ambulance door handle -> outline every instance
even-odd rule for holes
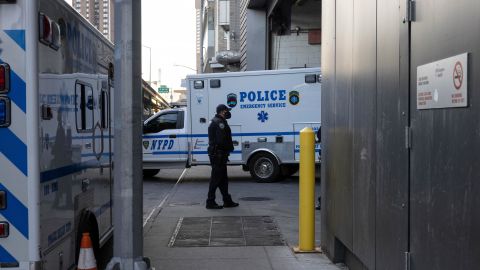
[[[206,123],[206,118],[200,118],[200,123]]]
[[[90,149],[92,148],[92,143],[86,143],[85,146],[85,148]]]
[[[169,135],[169,138],[176,138],[178,136],[174,134],[171,135]]]
[[[82,190],[82,192],[86,192],[87,191],[89,186],[90,186],[90,180],[88,179],[83,179],[81,184]]]
[[[236,146],[240,145],[239,144],[239,142],[237,141],[233,141],[233,145]]]

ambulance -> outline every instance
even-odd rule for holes
[[[55,270],[74,269],[79,249],[81,232],[90,232],[95,254],[112,234],[112,121],[113,111],[111,106],[114,92],[112,87],[113,65],[113,44],[105,38],[87,21],[63,0],[0,0],[0,269],[38,269]]]
[[[258,182],[272,182],[298,172],[299,154],[299,132],[306,127],[310,127],[316,132],[320,128],[321,114],[321,75],[320,68],[306,68],[300,69],[235,72],[189,75],[185,81],[188,93],[187,107],[168,109],[157,113],[144,122],[143,151],[144,176],[156,175],[163,168],[179,168],[200,165],[210,165],[207,151],[208,143],[208,128],[210,121],[215,115],[217,105],[224,104],[230,108],[232,116],[228,121],[231,128],[235,148],[229,158],[229,165],[242,165],[244,170],[249,171]],[[320,145],[316,143],[316,151],[320,154]]]

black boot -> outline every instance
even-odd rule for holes
[[[207,201],[206,206],[207,209],[221,209],[224,207],[222,206],[217,204],[215,201],[211,202]]]
[[[318,197],[318,206],[314,209],[318,210],[321,210],[321,197]]]
[[[232,200],[225,202],[224,203],[223,207],[227,208],[238,207],[239,205],[239,203],[237,203]]]

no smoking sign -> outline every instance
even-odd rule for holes
[[[454,68],[453,73],[453,80],[454,86],[458,91],[461,87],[463,82],[463,67],[461,63],[462,62],[457,61]]]
[[[417,109],[451,108],[452,107],[466,107],[468,104],[467,84],[468,64],[468,53],[462,54],[433,62],[417,67]]]

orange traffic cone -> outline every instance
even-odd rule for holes
[[[92,244],[89,233],[83,233],[83,235],[81,241],[79,256],[79,258],[77,268],[79,270],[97,270],[96,260],[95,259]]]

